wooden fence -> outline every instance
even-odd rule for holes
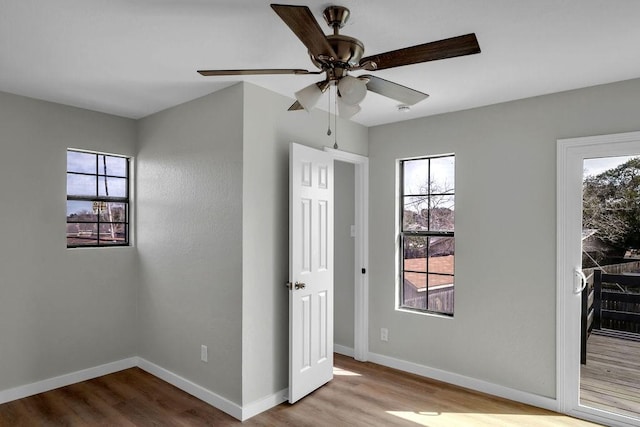
[[[428,309],[434,311],[453,314],[454,306],[454,284],[436,286],[428,289],[428,301],[425,297],[425,289],[418,290],[410,283],[405,280],[403,288],[403,295],[404,305],[408,307],[424,310]]]

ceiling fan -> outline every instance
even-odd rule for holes
[[[473,33],[364,57],[364,44],[355,38],[339,34],[339,30],[344,26],[351,14],[348,8],[340,6],[328,6],[322,14],[327,24],[333,28],[333,35],[325,35],[307,6],[271,4],[272,8],[308,49],[311,61],[321,71],[310,71],[303,69],[251,69],[229,70],[201,70],[197,72],[204,76],[250,75],[267,74],[325,74],[325,79],[312,84],[295,93],[297,100],[288,110],[311,110],[317,103],[324,92],[332,85],[336,85],[338,97],[337,102],[340,116],[348,119],[360,111],[360,103],[364,98],[368,90],[398,101],[407,106],[413,105],[427,98],[427,94],[369,74],[351,76],[349,72],[363,70],[369,72],[407,65],[479,53],[480,48],[476,37]]]

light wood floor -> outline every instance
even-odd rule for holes
[[[139,369],[135,368],[16,401],[0,405],[0,426],[202,426],[206,425],[219,426],[412,426],[420,425],[433,426],[588,426],[592,424],[540,409],[456,387],[369,363],[361,363],[336,354],[334,380],[294,405],[283,404],[242,423],[189,395]]]
[[[587,406],[633,417],[640,417],[640,342],[592,334],[587,341],[587,364],[581,366],[581,404]]]

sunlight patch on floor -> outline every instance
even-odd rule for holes
[[[480,426],[493,426],[497,425],[510,426],[573,426],[580,425],[584,426],[592,424],[586,422],[565,417],[561,415],[546,415],[485,413],[469,413],[455,412],[451,413],[443,412],[415,411],[386,411],[386,413],[423,426],[436,427],[446,427],[467,425]]]
[[[336,367],[334,367],[333,370],[333,374],[337,376],[360,376],[362,375],[351,371],[346,370]]]
[[[386,411],[386,413],[390,414],[408,421],[414,422],[420,425],[430,426],[433,425],[434,417],[437,417],[443,414],[436,412],[422,412],[400,411]]]

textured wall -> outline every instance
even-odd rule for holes
[[[139,122],[137,184],[138,204],[139,298],[139,353],[142,357],[192,381],[236,403],[241,403],[242,281],[242,86],[237,85],[150,116]],[[200,361],[200,345],[208,345],[209,360],[207,364]]]
[[[65,234],[66,200],[66,148],[76,148],[130,155],[135,153],[136,126],[134,121],[8,94],[0,93],[0,273],[0,391],[133,356],[136,349],[136,248],[99,248],[67,249]]]
[[[637,112],[640,95],[640,79],[539,97],[377,127],[370,129],[370,351],[549,397],[555,397],[556,338],[556,139],[632,131],[640,129]],[[396,311],[394,305],[396,274],[395,242],[396,210],[396,158],[451,153],[456,153],[456,280],[455,315],[453,319]],[[389,328],[389,343],[379,341],[380,327]]]

